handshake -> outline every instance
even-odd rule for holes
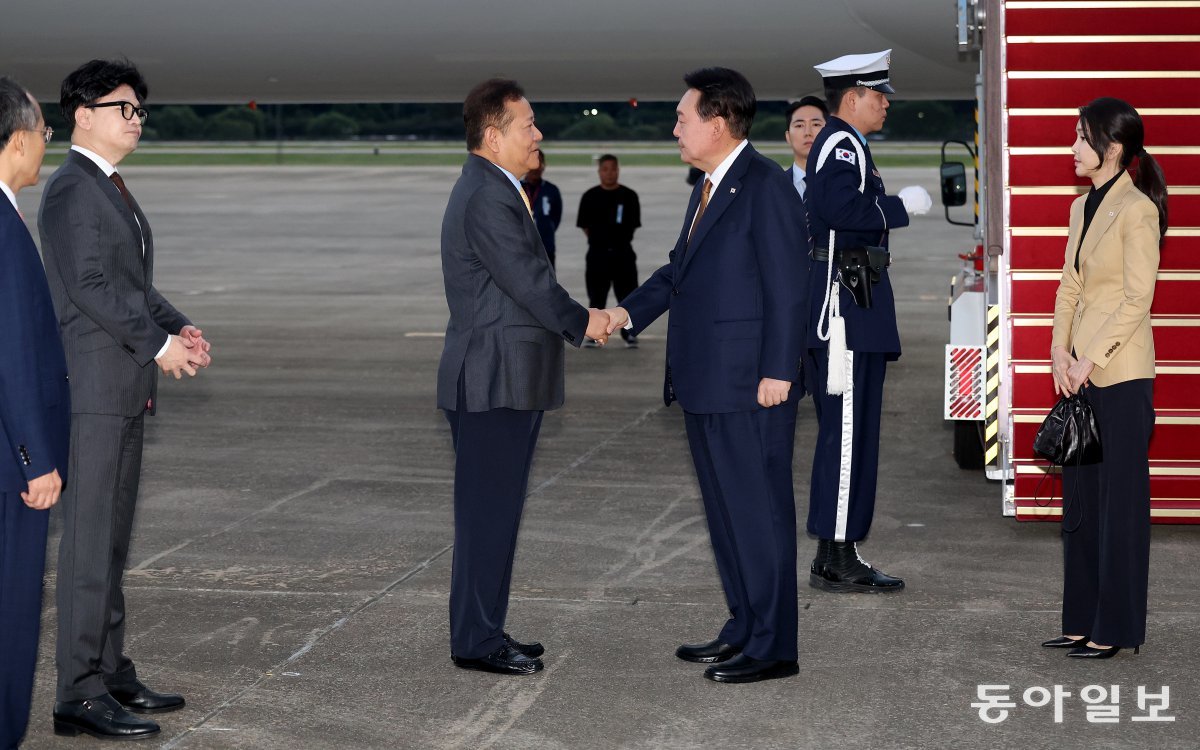
[[[585,335],[602,346],[606,343],[610,335],[617,330],[624,327],[629,321],[629,314],[624,308],[616,307],[603,310],[588,308],[589,318]]]
[[[197,368],[205,368],[211,363],[210,343],[202,337],[202,331],[194,326],[189,325],[183,327],[178,335],[170,335],[166,350],[155,360],[164,374],[173,374],[176,379],[180,379],[183,373],[195,377]]]

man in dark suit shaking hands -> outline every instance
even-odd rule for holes
[[[758,154],[746,139],[757,107],[753,89],[742,75],[726,68],[696,70],[683,78],[688,87],[679,104],[675,131],[683,160],[705,172],[705,179],[695,186],[671,260],[609,313],[613,326],[626,325],[636,334],[669,310],[665,402],[680,402],[706,513],[713,551],[731,615],[712,642],[680,646],[675,655],[687,661],[712,663],[703,676],[721,682],[751,682],[797,674],[796,536],[792,468],[797,401],[802,397],[801,354],[806,332],[808,239],[803,206],[788,177],[776,163]]]
[[[511,573],[531,462],[544,411],[559,408],[564,401],[564,341],[578,347],[587,335],[601,343],[607,341],[609,318],[601,311],[584,309],[558,283],[519,180],[539,165],[538,145],[542,137],[535,124],[533,110],[516,81],[494,78],[477,85],[464,101],[464,119],[469,155],[448,202],[441,233],[442,266],[450,317],[438,372],[437,404],[449,421],[456,455],[454,497],[455,543],[450,599],[451,659],[458,667],[520,676],[542,670],[542,645],[516,641],[504,631]]]
[[[57,502],[67,473],[70,408],[66,366],[56,316],[37,248],[17,208],[16,195],[22,188],[36,184],[46,145],[53,131],[47,127],[37,102],[19,85],[9,78],[0,78],[0,205],[0,501],[0,635],[0,749],[17,748],[27,727],[37,652],[49,508]]]
[[[209,363],[208,345],[197,328],[165,299],[153,286],[154,240],[148,220],[117,171],[117,165],[137,147],[146,114],[147,87],[138,70],[127,61],[92,60],[69,75],[61,86],[61,107],[72,128],[72,148],[45,187],[39,222],[48,280],[59,319],[70,378],[72,410],[70,480],[63,495],[63,533],[59,551],[57,590],[57,700],[54,710],[55,732],[69,736],[84,733],[106,739],[139,739],[159,733],[157,723],[131,715],[175,710],[185,705],[182,696],[154,692],[140,682],[132,661],[124,652],[125,602],[121,583],[128,552],[140,477],[145,413],[154,411],[157,369],[179,378]]]

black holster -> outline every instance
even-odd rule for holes
[[[863,246],[838,250],[835,255],[841,283],[850,291],[855,302],[861,308],[868,309],[872,308],[872,286],[880,281],[882,272],[890,263],[890,253],[884,248]]]

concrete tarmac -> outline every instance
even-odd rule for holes
[[[147,685],[186,694],[186,709],[157,717],[164,731],[142,747],[290,749],[309,748],[1024,748],[1196,748],[1200,680],[1192,639],[1200,636],[1193,528],[1157,526],[1153,535],[1148,644],[1142,653],[1089,664],[1037,645],[1060,632],[1061,556],[1057,525],[1001,517],[1001,487],[955,465],[941,401],[948,283],[972,241],[969,229],[946,225],[939,210],[892,234],[893,271],[905,355],[888,372],[878,507],[864,557],[908,582],[898,596],[833,595],[807,587],[807,568],[816,544],[804,532],[815,421],[810,400],[801,404],[795,463],[800,556],[800,676],[745,686],[715,684],[672,654],[677,644],[710,639],[726,617],[678,407],[662,406],[665,321],[653,325],[639,349],[567,350],[567,405],[545,417],[517,552],[508,627],[515,636],[546,643],[546,671],[529,678],[507,678],[455,669],[448,659],[447,595],[452,557],[452,460],[447,423],[434,406],[435,372],[446,318],[438,246],[440,220],[457,168],[155,168],[127,169],[126,180],[155,227],[157,287],[199,325],[213,343],[214,365],[193,380],[161,382],[159,415],[148,421],[142,490],[128,574],[128,649]],[[681,168],[625,168],[621,181],[641,193],[644,226],[635,238],[642,278],[663,262],[680,226],[688,189]],[[44,628],[28,750],[98,747],[96,740],[52,735],[55,556],[60,525],[55,514],[49,551]],[[561,186],[567,203],[558,249],[560,279],[583,300],[583,235],[573,226],[578,197],[595,182],[594,170],[550,166],[547,176]],[[985,684],[1001,685],[1014,706],[1000,723],[985,723],[972,704]],[[1090,723],[1081,691],[1119,689],[1118,723]],[[1138,721],[1140,686],[1155,694],[1169,687],[1171,722]],[[935,169],[895,169],[883,174],[892,190],[916,181],[935,191]],[[40,193],[30,188],[20,200],[32,222]],[[1065,690],[1060,717],[1040,693]]]

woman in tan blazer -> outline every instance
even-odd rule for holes
[[[1155,419],[1152,402],[1155,359],[1150,312],[1158,266],[1161,239],[1167,228],[1166,188],[1161,169],[1143,147],[1143,125],[1135,109],[1119,99],[1100,98],[1081,108],[1073,148],[1076,175],[1091,178],[1093,189],[1072,204],[1064,268],[1056,298],[1051,357],[1056,394],[1082,393],[1094,410],[1105,460],[1092,466],[1063,466],[1064,507],[1063,511],[1064,583],[1061,636],[1041,644],[1050,648],[1070,648],[1070,657],[1111,658],[1123,647],[1138,648],[1145,641],[1150,531],[1148,446]],[[1136,161],[1134,177],[1128,172]]]

